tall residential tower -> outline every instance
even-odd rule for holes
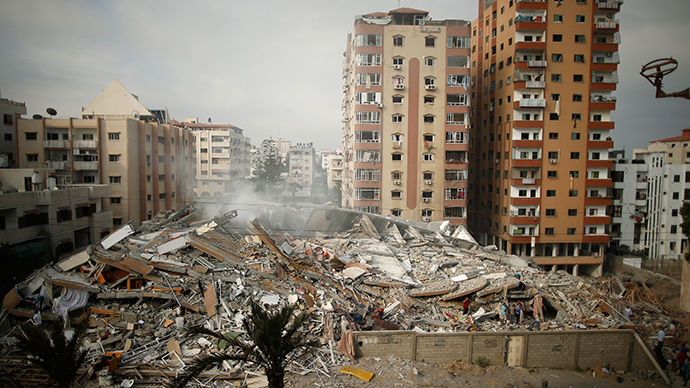
[[[479,0],[479,18],[472,23],[472,140],[470,165],[473,183],[470,194],[472,210],[468,222],[481,244],[494,244],[508,252],[533,257],[538,264],[568,266],[576,271],[586,264],[591,272],[600,271],[604,245],[609,241],[608,230],[610,219],[607,208],[611,203],[611,188],[609,150],[613,146],[611,112],[615,109],[616,99],[613,95],[617,82],[619,27],[616,15],[623,1],[611,0]]]
[[[462,20],[431,20],[426,11],[401,8],[385,13],[373,13],[356,17],[354,30],[348,38],[343,71],[343,169],[342,190],[343,206],[361,211],[425,221],[449,220],[453,224],[466,224],[467,206],[466,200],[468,159],[468,149],[470,49],[470,23]]]

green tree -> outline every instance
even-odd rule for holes
[[[196,359],[183,374],[177,377],[171,382],[170,387],[175,388],[182,388],[190,381],[204,371],[221,365],[223,361],[230,360],[250,361],[263,367],[268,380],[269,388],[283,388],[284,382],[285,366],[294,358],[300,355],[299,350],[309,351],[316,345],[317,341],[309,341],[299,330],[309,316],[303,313],[294,316],[294,307],[286,306],[274,311],[267,310],[252,300],[250,304],[250,313],[243,321],[244,334],[238,336],[234,333],[222,333],[210,330],[202,326],[193,326],[184,331],[187,338],[200,335],[205,335],[217,339],[219,345],[227,342],[231,346],[223,347],[217,352],[207,354]]]
[[[281,181],[280,174],[284,171],[284,167],[275,151],[271,150],[261,161],[255,172],[255,180],[257,187],[260,191],[265,191],[267,188],[277,186]]]
[[[68,341],[65,336],[65,323],[61,317],[51,323],[49,331],[41,326],[35,326],[30,323],[25,324],[20,327],[21,331],[17,336],[19,340],[18,347],[27,354],[29,359],[37,366],[46,372],[53,381],[61,388],[70,388],[74,382],[77,372],[84,360],[87,351],[81,348],[89,323],[89,315],[85,313],[74,327],[74,333]]]
[[[686,237],[690,238],[690,201],[685,201],[681,207],[680,212],[682,217],[682,221],[681,226],[683,233]],[[686,251],[685,258],[686,260],[690,260],[690,255]]]

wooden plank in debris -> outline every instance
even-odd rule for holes
[[[128,256],[121,261],[121,264],[135,272],[145,275],[149,274],[155,268],[152,266],[147,264]]]
[[[181,350],[179,341],[173,339],[169,341],[167,345],[167,349],[169,354],[172,355],[172,353],[176,353],[178,357],[182,357],[182,352]]]
[[[216,293],[214,283],[210,282],[212,283],[207,283],[206,288],[204,295],[205,302],[207,315],[211,317],[215,316],[217,312],[216,307],[218,303],[216,296]]]
[[[488,283],[487,279],[482,277],[478,277],[461,283],[458,290],[452,293],[446,295],[441,298],[442,301],[447,301],[460,298],[482,290]]]

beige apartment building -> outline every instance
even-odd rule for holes
[[[470,194],[471,208],[468,224],[481,244],[493,244],[510,253],[534,257],[537,264],[568,267],[577,272],[585,264],[589,272],[600,271],[609,229],[612,181],[609,174],[613,161],[608,159],[609,149],[613,147],[611,111],[615,110],[618,61],[619,25],[616,16],[622,1],[569,0],[565,1],[528,0],[479,0],[479,18],[472,23],[472,140],[470,165],[473,183]]]
[[[57,186],[54,177],[54,170],[41,169],[0,169],[0,180],[4,190],[10,187],[17,189],[0,193],[0,244],[7,244],[14,249],[17,255],[29,257],[39,252],[50,251],[57,257],[96,242],[113,230],[113,212],[105,209],[105,205],[112,194],[112,187],[103,184]]]
[[[191,133],[184,128],[168,124],[159,124],[151,113],[138,102],[138,98],[130,93],[117,80],[112,82],[91,105],[84,110],[83,119],[19,119],[18,127],[19,168],[54,169],[57,184],[110,184],[113,192],[103,209],[113,212],[113,224],[117,226],[131,220],[138,224],[149,219],[161,210],[180,210],[193,201],[193,146]]]
[[[468,137],[470,106],[469,83],[470,67],[470,22],[461,20],[432,20],[426,11],[400,7],[387,13],[372,13],[355,17],[354,31],[348,36],[343,72],[343,163],[342,194],[343,206],[360,211],[424,221],[449,220],[451,224],[466,224],[467,217]]]
[[[16,144],[17,121],[21,116],[26,114],[27,111],[25,103],[3,98],[0,98],[0,115],[3,119],[0,123],[0,148],[0,168],[16,167],[16,157],[17,153]]]
[[[298,143],[290,148],[288,155],[288,183],[295,183],[304,188],[311,188],[314,180],[315,166],[315,151],[313,147],[313,143]]]
[[[249,137],[245,136],[241,128],[228,124],[199,123],[197,118],[187,118],[184,123],[172,122],[191,131],[194,145],[194,166],[196,178],[194,188],[195,195],[199,197],[221,197],[234,191],[234,183],[249,176],[251,163],[250,155],[251,141]]]

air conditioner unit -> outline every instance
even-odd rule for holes
[[[394,65],[393,64],[393,68],[396,70],[401,70],[402,66],[400,65],[396,65],[398,64]]]
[[[549,161],[551,164],[555,164],[559,161],[556,159],[549,159]]]
[[[383,104],[381,103],[377,103],[377,107],[379,108],[383,108]]]
[[[422,200],[423,202],[428,203],[429,202],[429,198],[422,198]]]
[[[430,218],[428,217],[422,217],[422,221],[425,222],[429,222],[430,220]]]
[[[397,185],[401,185],[401,181],[397,180],[393,182],[395,183],[393,184]]]
[[[404,89],[404,85],[402,84],[395,84],[394,87],[394,89],[399,90]]]
[[[430,84],[425,86],[426,88],[426,90],[435,90],[436,88],[437,87],[433,84]]]
[[[609,18],[614,18],[615,16],[615,14],[613,13],[608,13],[607,16]]]
[[[499,159],[495,159],[495,164],[499,164],[500,160]]]
[[[427,185],[431,185],[434,183],[430,180],[428,180],[424,183]]]

